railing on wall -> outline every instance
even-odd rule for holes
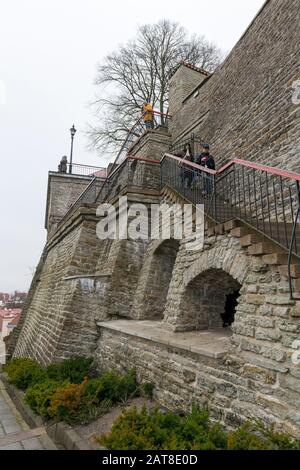
[[[161,162],[161,177],[162,185],[168,184],[194,203],[204,204],[206,214],[211,217],[218,223],[222,223],[232,219],[239,219],[275,242],[289,252],[289,270],[292,256],[300,257],[300,231],[297,222],[299,214],[300,191],[300,174],[283,171],[277,168],[270,167],[238,159],[234,159],[217,171],[211,170],[179,158],[170,154],[165,154]]]
[[[127,156],[120,165],[117,166],[104,181],[95,175],[85,189],[75,201],[59,222],[58,227],[68,220],[77,208],[86,204],[101,203],[118,195],[125,189],[129,187],[133,188],[155,189],[160,190],[160,162],[135,156]],[[139,161],[140,165],[136,165]]]
[[[101,203],[121,193],[124,189],[129,187],[133,188],[153,189],[160,190],[160,163],[159,161],[128,155],[125,160],[112,171],[105,182],[105,186],[102,187],[97,196],[95,202]]]
[[[159,169],[159,162],[146,159],[142,159],[138,157],[128,156],[128,153],[135,141],[145,130],[143,114],[134,124],[128,133],[126,138],[121,147],[113,163],[110,167],[110,171],[104,168],[91,167],[72,163],[72,173],[73,175],[80,171],[92,177],[91,181],[85,189],[71,206],[67,212],[59,222],[58,227],[62,225],[80,205],[105,201],[111,194],[113,188],[120,190],[126,185],[134,184],[136,186],[141,186],[143,184],[151,188],[151,176],[142,182],[142,180],[138,173],[142,174],[141,169],[133,172],[133,169],[136,164],[131,161],[143,160],[148,165],[158,164],[157,166]],[[154,125],[158,127],[167,127],[172,116],[153,110],[154,121]],[[123,179],[119,186],[116,182],[118,178]],[[142,173],[147,175],[147,171]],[[159,176],[156,180],[159,181]],[[133,173],[135,175],[133,180]]]
[[[145,129],[143,120],[144,116],[142,115],[134,124],[128,133],[126,138],[118,153],[104,182],[96,198],[97,202],[106,200],[107,197],[109,197],[111,189],[113,186],[112,182],[112,178],[114,173],[122,164],[128,156],[128,153],[136,140],[142,134]],[[153,110],[154,126],[159,127],[167,127],[168,123],[171,118],[170,115]],[[160,124],[157,123],[159,118]]]
[[[90,182],[84,190],[74,202],[70,207],[63,217],[62,217],[58,223],[58,228],[67,220],[68,220],[77,208],[86,204],[92,204],[94,203],[99,190],[103,183],[103,180],[96,176],[93,176]]]
[[[106,168],[82,164],[74,163],[72,163],[72,166],[68,161],[67,165],[67,169],[66,172],[62,172],[68,175],[77,176],[90,176],[92,177],[96,175],[96,176],[104,178],[106,177]],[[72,172],[70,172],[70,167],[72,170]]]

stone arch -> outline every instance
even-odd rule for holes
[[[246,254],[240,246],[239,241],[225,236],[223,241],[208,248],[195,255],[193,261],[189,263],[188,253],[181,249],[171,285],[165,311],[164,323],[174,331],[184,331],[222,326],[223,324],[221,313],[224,313],[226,300],[228,295],[236,294],[241,288],[251,268],[252,257]],[[219,300],[219,306],[214,300],[217,296]],[[200,304],[203,314],[202,318],[199,311]]]
[[[232,323],[228,320],[229,314],[234,314],[234,311],[229,312],[229,308],[235,308],[228,300],[232,298],[237,297],[241,287],[240,283],[230,275],[221,269],[208,269],[197,276],[187,285],[183,295],[181,313],[181,330],[200,330],[212,328],[219,328],[226,325],[224,323]]]
[[[152,242],[145,258],[145,262],[141,272],[138,286],[131,316],[137,319],[143,319],[162,320],[167,298],[167,296],[180,243],[178,240],[172,239],[166,240],[156,240]]]

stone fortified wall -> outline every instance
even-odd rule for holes
[[[82,176],[65,173],[53,172],[49,172],[48,179],[47,199],[46,203],[45,226],[48,233],[48,239],[55,232],[58,223],[77,199],[91,181],[91,176]],[[99,178],[99,185],[102,180],[103,179]]]
[[[136,367],[141,381],[154,381],[156,398],[170,408],[188,407],[193,400],[208,404],[213,413],[230,426],[249,417],[258,417],[299,438],[300,420],[298,411],[300,399],[299,368],[292,362],[293,342],[298,339],[300,331],[299,302],[290,302],[288,294],[288,283],[278,266],[276,251],[267,258],[244,247],[231,232],[216,234],[206,239],[204,249],[192,253],[184,247],[186,241],[153,242],[124,240],[100,241],[96,234],[97,218],[95,204],[81,206],[49,236],[22,321],[13,355],[34,357],[43,364],[76,354],[93,355],[98,369]],[[291,85],[299,76],[299,16],[297,0],[269,0],[221,67],[210,78],[183,65],[173,74],[171,87],[176,95],[170,97],[174,112],[170,131],[149,131],[134,144],[131,154],[158,161],[170,145],[193,132],[210,142],[219,165],[234,156],[297,170],[297,149],[299,145],[299,108],[291,100]],[[120,175],[110,196],[111,203],[117,204],[118,194],[128,195],[130,202],[144,202],[147,206],[161,199],[158,165],[153,162],[153,171],[140,160],[129,168],[131,187]],[[220,327],[220,315],[224,310],[227,297],[239,291],[232,334]],[[180,78],[185,89],[176,86],[176,76]],[[145,183],[143,188],[136,186],[136,179]],[[57,216],[54,201],[50,213]],[[191,89],[189,96],[182,98]]]
[[[173,142],[188,138],[192,132],[211,144],[211,152],[215,156],[217,167],[235,157],[295,171],[299,171],[300,138],[300,105],[296,106],[292,101],[293,83],[300,78],[300,57],[299,53],[300,33],[300,12],[298,0],[269,0],[223,63],[210,78],[203,80],[203,75],[199,73],[199,82],[182,100],[182,88],[178,89],[174,83],[182,80],[180,67],[171,79],[171,88],[175,93],[170,100],[170,113],[173,117],[170,127]],[[187,68],[182,64],[181,69]],[[177,103],[181,103],[180,110]]]

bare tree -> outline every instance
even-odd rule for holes
[[[114,153],[120,148],[133,124],[141,115],[141,105],[149,97],[155,108],[164,114],[168,108],[168,94],[169,90],[168,79],[170,73],[179,62],[183,60],[211,72],[220,64],[222,55],[220,50],[202,36],[193,35],[190,39],[185,29],[177,23],[173,23],[167,20],[162,20],[156,24],[140,26],[138,29],[136,38],[109,55],[104,60],[98,67],[96,81],[98,88],[97,97],[95,101],[97,124],[89,130],[92,146],[104,153]],[[136,137],[142,132],[142,126],[135,128]]]

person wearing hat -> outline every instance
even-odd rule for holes
[[[202,151],[198,157],[196,161],[197,164],[207,168],[210,169],[215,170],[215,163],[214,159],[212,155],[210,155],[210,149],[209,144],[205,143],[202,146]],[[204,178],[203,185],[204,191],[202,191],[206,194],[210,194],[212,191],[212,178],[210,174],[203,172],[202,173],[202,174]]]
[[[153,129],[154,127],[154,122],[153,107],[150,101],[150,98],[147,98],[146,102],[143,104],[142,109],[142,113],[146,129]]]

